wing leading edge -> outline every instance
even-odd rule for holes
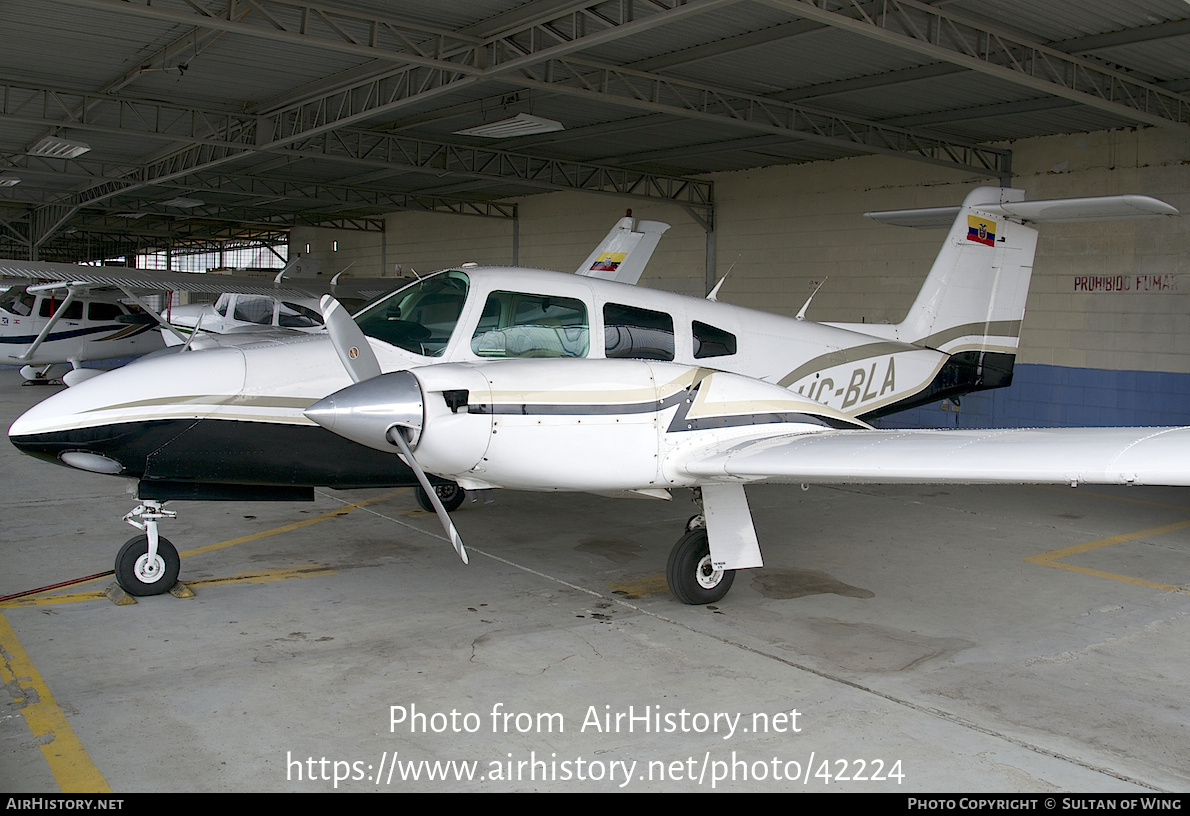
[[[689,452],[675,466],[692,476],[716,482],[928,484],[1070,484],[1190,485],[1190,427],[1158,427],[1150,428],[1067,428],[991,430],[854,430],[792,435],[707,447]]]

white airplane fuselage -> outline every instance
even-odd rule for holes
[[[0,364],[43,366],[54,363],[77,362],[141,355],[163,348],[163,343],[152,321],[129,323],[119,321],[122,316],[132,316],[131,310],[114,298],[91,294],[77,296],[58,317],[50,332],[38,342],[46,326],[64,302],[64,295],[60,292],[31,293],[14,289],[0,297]]]
[[[404,288],[356,318],[368,330],[368,313],[392,343],[374,336],[368,340],[384,372],[415,370],[432,377],[436,368],[517,371],[518,389],[536,380],[541,391],[557,388],[557,368],[542,364],[541,357],[590,359],[584,404],[647,399],[618,378],[629,360],[600,369],[595,360],[625,358],[651,360],[659,383],[649,399],[666,399],[664,384],[719,370],[754,380],[788,412],[806,411],[842,423],[933,394],[941,372],[955,368],[948,353],[839,328],[681,295],[554,272],[503,267],[446,271]],[[316,334],[161,356],[140,361],[60,393],[26,413],[9,432],[18,448],[40,457],[153,482],[353,487],[412,484],[411,474],[394,454],[364,447],[319,427],[302,413],[314,403],[352,383],[326,334]],[[490,443],[504,449],[513,439],[510,426],[503,437],[486,432],[483,439],[453,445],[477,457],[433,468],[437,474],[483,486],[481,455]],[[528,476],[504,484],[527,489],[610,489],[626,472],[609,449],[607,478],[586,474],[570,483],[534,484]],[[633,490],[658,486],[655,444],[640,478],[631,480]],[[584,421],[580,412],[549,418],[559,441]],[[543,456],[561,449],[538,441]],[[639,418],[653,435],[655,417]]]
[[[314,298],[283,298],[237,293],[223,293],[214,304],[191,304],[175,307],[168,314],[169,323],[183,335],[190,335],[197,326],[203,333],[219,335],[244,334],[280,329],[312,333],[323,329],[322,317],[318,312],[318,301]],[[186,340],[173,331],[163,328],[159,331],[167,346],[182,345]]]

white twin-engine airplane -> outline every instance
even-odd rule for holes
[[[312,499],[314,486],[345,488],[422,484],[463,561],[467,553],[426,473],[468,490],[585,491],[667,498],[672,487],[699,489],[703,513],[693,519],[669,556],[667,575],[672,592],[684,603],[705,604],[724,597],[737,570],[763,565],[744,490],[746,483],[1029,483],[1190,484],[1190,428],[963,431],[878,431],[862,420],[928,401],[1009,384],[1035,249],[1035,222],[1176,215],[1165,203],[1140,196],[1025,202],[1019,190],[980,187],[958,208],[875,214],[878,221],[919,226],[950,223],[949,235],[907,317],[897,325],[823,324],[593,278],[523,269],[473,268],[444,270],[394,292],[351,317],[332,297],[321,302],[328,332],[143,360],[54,395],[23,415],[8,432],[17,448],[51,462],[136,479],[140,505],[126,518],[146,532],[127,542],[116,560],[117,580],[133,595],[168,591],[179,571],[177,552],[156,530],[168,499]]]

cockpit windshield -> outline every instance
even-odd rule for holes
[[[468,290],[469,280],[465,273],[453,270],[436,274],[395,292],[371,305],[355,316],[355,321],[366,335],[417,354],[428,356],[440,356],[444,351],[461,314]]]
[[[0,308],[9,313],[20,316],[31,316],[35,303],[36,297],[20,289],[15,289],[5,293],[0,293]]]

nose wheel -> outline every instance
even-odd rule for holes
[[[148,534],[141,534],[129,539],[120,550],[115,560],[115,577],[121,588],[131,596],[148,596],[166,593],[175,585],[180,570],[180,558],[176,549],[169,540],[158,536],[156,551],[150,552]]]

